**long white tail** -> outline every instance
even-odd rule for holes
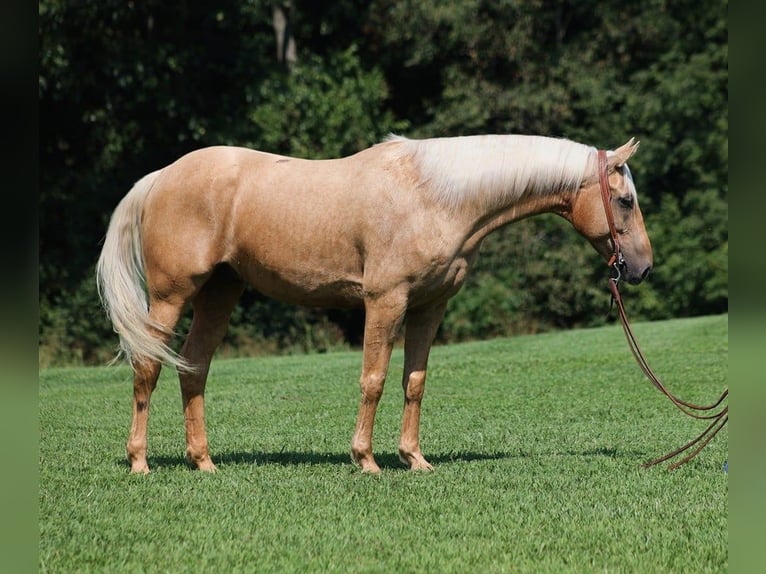
[[[96,268],[96,279],[99,296],[116,332],[119,336],[121,350],[115,360],[124,357],[131,365],[137,360],[154,360],[174,366],[182,370],[191,370],[188,364],[164,342],[152,334],[150,328],[167,332],[167,327],[152,322],[149,317],[145,283],[144,264],[141,239],[141,218],[144,201],[160,171],[155,171],[139,180],[117,206],[112,216]]]

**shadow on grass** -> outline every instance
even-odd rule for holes
[[[571,456],[594,457],[602,457],[615,459],[634,458],[647,456],[647,454],[643,451],[634,450],[626,451],[613,448],[597,448],[579,452],[574,452],[570,451],[565,454]]]
[[[328,464],[343,465],[352,464],[351,453],[330,453],[285,451],[273,453],[235,453],[223,454],[217,458],[222,464],[271,464],[287,466],[296,465],[305,465]],[[429,462],[435,465],[451,462],[461,461],[493,460],[514,457],[512,453],[488,453],[467,452],[461,453],[427,456]],[[375,460],[382,469],[404,469],[408,468],[399,459],[398,454],[388,453],[375,453]]]
[[[307,452],[295,451],[280,451],[278,452],[230,452],[212,456],[215,465],[276,465],[280,466],[321,465],[352,465],[350,453]],[[468,462],[510,459],[524,459],[562,457],[582,457],[587,458],[602,457],[614,459],[633,458],[645,456],[645,453],[636,451],[623,451],[612,448],[600,448],[577,452],[570,451],[557,453],[545,452],[496,452],[492,453],[482,452],[455,452],[430,455],[426,454],[427,459],[435,466],[458,462]],[[160,456],[148,456],[148,461],[150,468],[190,467],[183,456]],[[397,454],[381,453],[374,456],[381,469],[394,469],[407,470],[406,466],[400,461]],[[123,465],[128,466],[127,461],[123,460]]]

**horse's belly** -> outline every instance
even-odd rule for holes
[[[243,279],[261,293],[278,301],[305,306],[344,308],[363,306],[363,289],[360,281],[348,277],[333,275],[320,271],[307,269],[280,270],[276,271],[260,265],[249,265],[238,268],[235,264],[235,269]]]

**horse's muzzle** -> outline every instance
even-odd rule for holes
[[[633,285],[637,285],[644,281],[650,273],[651,269],[651,265],[644,268],[640,273],[633,273],[630,269],[625,273],[625,277],[628,282]]]

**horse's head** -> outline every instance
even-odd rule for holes
[[[610,191],[609,207],[613,215],[618,241],[624,260],[621,270],[622,277],[632,284],[637,284],[646,278],[652,266],[652,248],[645,229],[632,176],[626,162],[635,153],[639,144],[632,139],[616,150],[607,153],[607,175]],[[598,166],[593,176],[585,179],[581,188],[574,196],[571,208],[571,221],[576,230],[586,237],[598,252],[608,260],[613,256],[614,248],[599,182]]]

